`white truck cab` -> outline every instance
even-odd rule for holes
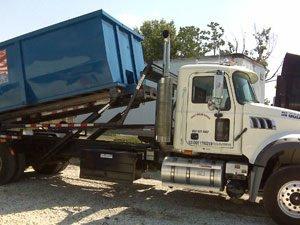
[[[241,133],[243,129],[243,108],[245,102],[257,102],[254,92],[250,84],[256,82],[258,78],[253,72],[237,66],[205,65],[198,64],[194,65],[188,65],[181,68],[179,75],[177,91],[176,117],[175,124],[174,147],[176,151],[190,151],[194,154],[201,153],[231,154],[236,155],[242,155],[241,139],[234,141],[237,135]],[[214,86],[214,80],[218,73],[224,73],[224,89],[220,106],[220,115],[218,115],[217,110],[211,109],[210,102],[213,98]]]
[[[300,218],[300,112],[265,105],[258,102],[252,87],[260,78],[252,71],[243,67],[212,64],[196,64],[183,66],[180,70],[177,85],[176,107],[174,113],[175,121],[172,148],[168,156],[164,159],[161,171],[163,183],[169,186],[176,186],[194,189],[209,188],[215,190],[225,190],[230,197],[237,198],[241,197],[244,193],[249,193],[249,201],[255,201],[260,189],[264,191],[263,196],[266,209],[277,223],[288,224],[299,224]],[[160,85],[167,83],[167,77]],[[165,100],[164,103],[169,104],[170,101]],[[164,118],[168,121],[166,113]]]
[[[300,113],[295,111],[259,104],[251,85],[256,83],[259,78],[253,71],[238,66],[212,65],[206,65],[196,64],[182,67],[179,74],[177,90],[177,95],[174,143],[174,150],[180,152],[189,152],[193,154],[202,153],[224,154],[237,155],[243,155],[247,157],[250,163],[254,163],[256,158],[261,150],[269,144],[288,135],[293,135],[300,138]],[[220,105],[219,116],[218,110],[210,108],[210,103],[213,98],[215,77],[221,76],[217,73],[224,74],[224,82]]]

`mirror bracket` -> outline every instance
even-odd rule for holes
[[[218,114],[220,114],[221,106],[223,98],[224,86],[224,82],[225,72],[220,70],[217,70],[214,79],[214,86],[213,95],[213,99],[208,102],[208,107],[211,111],[216,109],[218,110]]]

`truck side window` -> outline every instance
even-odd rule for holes
[[[226,80],[224,80],[224,86],[223,99],[221,105],[221,110],[225,111],[229,111],[231,108],[231,102],[228,89]]]
[[[212,76],[198,76],[193,78],[192,95],[192,103],[201,104],[207,104],[210,99],[212,99],[213,94],[214,82],[214,77]],[[224,89],[222,105],[222,110],[225,111],[229,111],[231,107],[231,103],[226,80],[224,82]]]
[[[208,103],[208,101],[212,98],[214,83],[214,77],[212,76],[198,76],[193,78],[193,82],[192,101],[194,103]]]

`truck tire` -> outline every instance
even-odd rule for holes
[[[13,174],[12,182],[16,182],[20,180],[20,179],[24,173],[26,165],[25,156],[25,154],[23,153],[17,153],[16,158],[16,170],[14,176]]]
[[[52,163],[41,165],[34,165],[32,166],[35,171],[40,174],[47,175],[54,175],[59,173],[63,171],[69,165],[69,161],[62,161],[64,162]]]
[[[16,156],[14,151],[5,144],[0,144],[0,185],[4,185],[10,182],[12,179],[15,173],[16,169]]]
[[[275,222],[279,224],[299,225],[300,223],[300,167],[295,165],[282,168],[272,174],[267,181],[264,188],[264,205],[266,210]]]

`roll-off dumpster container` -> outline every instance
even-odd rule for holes
[[[0,113],[10,110],[15,110],[25,107],[91,93],[118,86],[130,89],[136,84],[144,65],[143,54],[141,45],[142,37],[113,18],[101,10],[73,19],[0,43]]]

